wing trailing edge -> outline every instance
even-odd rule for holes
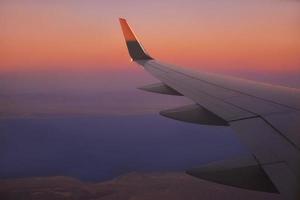
[[[170,95],[181,96],[183,95],[181,94],[172,88],[163,83],[155,83],[153,84],[152,84],[140,87],[137,89],[143,90],[149,92],[164,94]]]
[[[204,108],[197,104],[193,104],[193,105],[182,106],[182,107],[161,111],[160,114],[165,117],[181,121],[205,125],[222,126],[228,126],[229,124],[224,120],[213,113]]]
[[[279,193],[275,186],[269,178],[267,174],[264,170],[255,160],[250,154],[249,156],[245,157],[237,158],[230,160],[216,162],[186,171],[186,173],[192,176],[217,183],[245,189],[265,192],[274,193]]]

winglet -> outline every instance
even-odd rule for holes
[[[129,53],[133,61],[140,60],[149,60],[154,59],[150,56],[149,56],[133,32],[127,22],[126,19],[120,18],[119,19],[120,23],[123,33],[126,43]]]

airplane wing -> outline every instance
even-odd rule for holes
[[[232,77],[203,72],[192,72],[186,69],[176,66],[163,63],[152,58],[145,50],[127,23],[125,19],[119,18],[129,53],[133,61],[140,65],[161,82],[140,88],[152,92],[173,95],[182,95],[192,100],[194,104],[168,110],[160,111],[161,115],[186,122],[219,126],[229,126],[233,128],[241,141],[248,146],[251,152],[250,156],[246,158],[240,158],[214,163],[195,169],[188,170],[187,173],[196,177],[232,186],[266,192],[279,192],[285,199],[300,200],[300,89],[278,86]]]

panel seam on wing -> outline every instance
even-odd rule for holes
[[[241,91],[224,87],[214,83],[208,82],[210,81],[203,80],[198,78],[185,73],[180,71],[177,71],[168,67],[164,66],[166,68],[171,71],[175,73],[178,73],[191,78],[197,80],[201,81],[208,84],[221,88],[231,91],[233,91],[247,96],[252,97],[268,102],[281,106],[291,109],[299,111],[300,109],[290,106],[283,104],[270,100],[264,98],[249,94],[245,93]],[[161,69],[156,66],[153,66],[153,63],[150,63],[151,66],[161,70]]]

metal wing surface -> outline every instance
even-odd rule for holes
[[[291,88],[263,83],[227,76],[203,72],[193,72],[182,67],[166,64],[156,60],[147,53],[130,28],[125,19],[119,19],[124,35],[129,53],[133,61],[140,65],[148,72],[161,81],[160,83],[143,86],[144,90],[171,95],[182,95],[192,100],[195,104],[163,111],[160,113],[164,116],[183,121],[200,124],[232,127],[242,142],[247,145],[253,155],[246,158],[223,161],[187,171],[191,175],[208,180],[237,187],[267,192],[280,192],[285,199],[300,199],[300,89]]]

